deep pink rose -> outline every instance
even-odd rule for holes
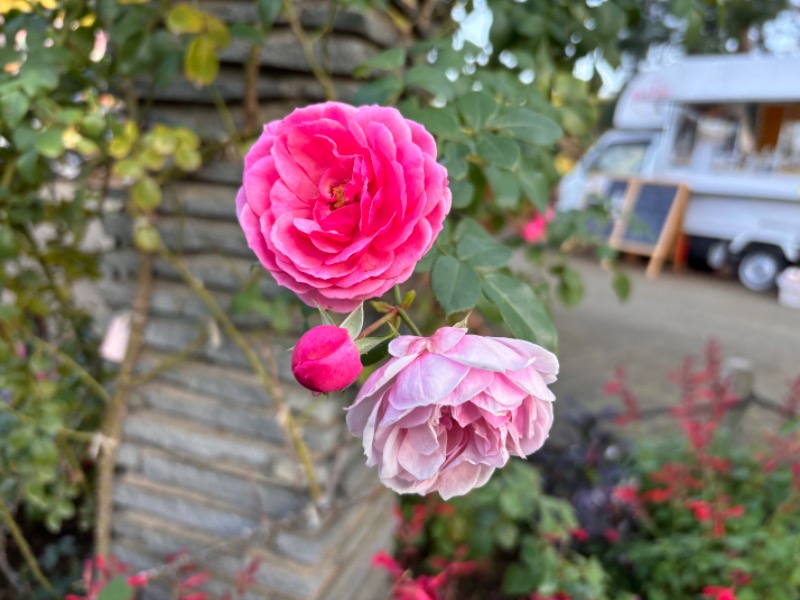
[[[553,220],[554,216],[552,207],[548,207],[545,216],[537,212],[534,217],[527,222],[523,227],[521,234],[524,240],[529,243],[535,243],[544,239],[548,225]]]
[[[406,336],[393,340],[388,348],[392,358],[368,378],[346,416],[350,432],[362,438],[368,465],[377,465],[380,480],[388,487],[400,493],[426,494],[437,489],[444,499],[465,493],[486,483],[495,468],[505,466],[511,454],[524,457],[540,448],[548,436],[553,419],[552,402],[555,398],[547,385],[555,381],[559,363],[554,354],[530,342],[513,339],[467,335],[465,329],[444,327],[429,338]]]
[[[311,329],[301,336],[293,350],[291,364],[294,376],[301,385],[315,392],[326,393],[343,389],[352,384],[358,377],[362,370],[359,350],[346,329],[332,325],[321,325]]]
[[[237,214],[249,245],[278,283],[294,291],[304,302],[339,312],[349,312],[365,299],[380,296],[394,285],[406,281],[420,258],[430,249],[452,204],[445,168],[436,162],[437,151],[433,137],[419,124],[405,119],[396,109],[376,106],[356,108],[345,104],[329,102],[298,109],[282,120],[270,122],[245,158],[243,184],[236,198]]]

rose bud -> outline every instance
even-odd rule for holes
[[[346,329],[332,325],[321,325],[311,329],[300,338],[293,351],[291,365],[294,376],[301,385],[317,393],[326,393],[344,389],[354,382],[362,371],[359,350]]]

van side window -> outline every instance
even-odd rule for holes
[[[684,105],[680,110],[670,162],[672,166],[697,172],[740,173],[800,173],[800,104],[772,104],[732,103],[728,104]]]
[[[588,167],[590,173],[598,172],[611,175],[628,176],[639,174],[649,143],[644,142],[630,142],[613,144],[600,150]]]

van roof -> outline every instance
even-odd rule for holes
[[[719,102],[775,102],[800,101],[800,56],[743,55],[726,55],[689,57],[669,68],[674,71],[672,99],[677,102],[690,103]]]
[[[800,56],[780,56],[749,54],[692,56],[664,68],[639,73],[630,82],[620,96],[616,108],[614,122],[616,127],[642,129],[663,127],[666,105],[671,102],[681,103],[786,102],[800,102]]]

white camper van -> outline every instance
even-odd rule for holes
[[[786,264],[800,262],[800,57],[736,55],[691,57],[669,67],[636,76],[621,94],[614,115],[614,129],[604,134],[560,184],[557,208],[561,210],[581,209],[593,194],[604,195],[612,178],[633,176],[685,184],[691,190],[682,228],[695,252],[700,251],[712,269],[732,264],[745,287],[760,291],[770,289]]]

